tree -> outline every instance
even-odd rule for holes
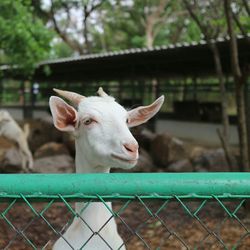
[[[187,12],[180,8],[180,1],[164,0],[154,0],[150,1],[146,0],[140,1],[135,1],[129,4],[117,4],[115,8],[119,14],[120,18],[122,17],[124,24],[129,24],[127,31],[129,30],[130,38],[132,42],[131,47],[144,47],[151,48],[158,45],[166,45],[170,43],[175,43],[180,40],[182,34],[185,27],[184,19],[187,15]],[[118,27],[120,26],[111,25],[117,30],[123,30],[120,28],[125,27],[125,25]],[[114,20],[110,19],[109,23],[117,23],[117,18]]]
[[[141,11],[139,13],[141,14],[139,19],[144,30],[145,36],[145,45],[147,48],[151,48],[154,46],[154,42],[156,37],[161,30],[162,27],[166,21],[167,17],[170,16],[168,9],[172,7],[171,5],[172,1],[166,0],[161,0],[159,1],[150,1],[145,1],[135,2],[132,10],[136,11],[137,10]],[[147,2],[147,4],[144,3]]]
[[[243,171],[249,171],[249,165],[248,146],[249,148],[247,137],[246,112],[245,109],[245,96],[244,92],[246,84],[247,76],[247,70],[246,72],[240,67],[238,55],[238,49],[237,42],[234,25],[234,20],[238,20],[236,16],[232,10],[232,0],[224,0],[224,8],[229,38],[230,36],[230,42],[231,64],[232,72],[236,88],[236,100],[237,104],[238,124],[239,139],[240,145],[240,150],[242,162],[241,166]],[[242,27],[240,23],[236,21],[236,25],[241,28],[240,29],[244,36],[245,32]]]
[[[197,27],[191,23],[187,25],[187,11],[181,9],[180,1],[166,0],[152,0],[132,1],[110,0],[105,1],[97,0],[72,0],[68,1],[64,0],[50,0],[48,5],[43,5],[43,0],[33,0],[33,5],[38,16],[42,18],[46,24],[50,24],[57,34],[60,39],[72,50],[72,53],[82,54],[125,49],[136,47],[148,47],[171,44],[180,41],[188,41],[199,40],[200,36]]]
[[[227,103],[225,81],[225,77],[223,72],[221,59],[220,55],[219,50],[215,42],[218,38],[220,36],[225,33],[225,25],[223,21],[223,14],[221,6],[211,0],[205,2],[195,1],[197,0],[192,1],[184,0],[184,5],[188,11],[191,17],[199,28],[213,55],[216,73],[218,77],[220,88],[221,101],[222,111],[222,117],[223,131],[218,130],[219,136],[221,140],[227,159],[229,166],[232,167],[232,162],[230,157],[229,146],[229,119],[227,113]]]
[[[50,42],[53,35],[44,26],[41,20],[33,15],[33,10],[31,6],[31,2],[27,0],[14,1],[10,0],[0,1],[0,52],[2,56],[0,58],[0,64],[8,64],[27,74],[31,73],[36,63],[48,57],[50,49]]]
[[[240,67],[238,57],[238,51],[236,35],[241,34],[249,41],[247,34],[249,31],[249,14],[248,9],[249,7],[247,1],[231,0],[224,0],[224,6],[222,2],[210,0],[202,2],[196,0],[190,1],[184,0],[185,6],[188,10],[191,16],[204,35],[204,37],[213,53],[217,72],[221,83],[225,81],[224,78],[222,69],[219,65],[220,56],[218,50],[213,42],[216,38],[221,37],[229,36],[232,74],[235,82],[235,95],[237,110],[238,124],[239,140],[240,148],[241,170],[245,171],[249,171],[249,165],[248,148],[246,120],[245,99],[244,90],[246,86],[247,75],[245,71]],[[221,86],[221,93],[225,92],[225,88],[222,83]],[[225,124],[224,126],[224,138],[226,138]]]
[[[235,31],[236,29],[236,33],[240,33],[250,44],[250,39],[248,35],[250,30],[250,8],[249,1],[245,0],[240,0],[242,1],[236,0],[232,0],[231,3],[230,7],[231,9],[232,20],[234,28]]]
[[[239,68],[236,55],[237,51],[237,46],[232,45],[238,42],[233,40],[235,40],[235,32],[240,33],[244,38],[250,45],[250,39],[249,35],[250,29],[250,8],[249,1],[244,0],[238,1],[240,0],[235,0],[230,3],[224,3],[225,12],[226,12],[228,31],[231,35],[230,34],[231,46],[232,62],[232,67],[236,69]],[[236,81],[241,78],[245,83],[241,86],[241,91],[245,93],[243,98],[238,98],[241,102],[245,107],[245,114],[246,118],[243,117],[246,121],[248,156],[250,156],[250,104],[249,87],[247,83],[247,69],[240,69],[240,72],[238,69],[236,74],[234,74],[234,78]],[[246,138],[244,134],[242,137],[242,142]],[[238,88],[237,92],[240,92],[240,89]],[[237,106],[240,107],[240,101]],[[244,121],[239,122],[244,124]],[[242,131],[244,131],[245,129],[244,127]],[[240,93],[236,94],[239,95]],[[235,76],[238,75],[238,77]],[[238,132],[241,133],[241,131]]]
[[[37,0],[33,0],[33,5],[38,15],[43,18],[44,21],[50,23],[55,31],[58,35],[71,49],[79,54],[84,54],[92,52],[92,43],[89,30],[91,21],[93,16],[97,10],[105,1],[99,0],[80,0],[76,1],[60,0],[50,0],[49,4],[44,7],[41,1]]]

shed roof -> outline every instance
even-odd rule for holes
[[[157,77],[169,77],[202,76],[214,75],[215,71],[213,55],[208,45],[204,40],[199,42],[186,43],[157,47],[151,49],[145,48],[138,48],[119,51],[94,54],[44,61],[38,64],[34,76],[34,80],[39,81],[51,81],[49,82],[60,81],[75,82],[109,80],[122,80],[141,79]],[[226,74],[230,74],[230,57],[229,42],[228,37],[214,41],[217,45],[221,56],[223,70]],[[239,58],[241,65],[250,64],[250,43],[241,37],[238,37]],[[50,75],[44,74],[44,67],[50,66]]]

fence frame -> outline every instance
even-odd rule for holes
[[[241,208],[245,201],[250,199],[250,173],[153,173],[133,174],[128,174],[0,174],[0,202],[10,202],[10,204],[4,211],[0,212],[0,219],[4,219],[7,224],[16,232],[16,236],[11,240],[5,248],[6,250],[15,240],[17,235],[21,235],[28,245],[35,249],[37,249],[31,240],[26,236],[24,232],[29,225],[37,218],[42,218],[59,237],[63,237],[61,233],[56,231],[50,224],[43,215],[53,202],[59,201],[64,203],[75,217],[78,215],[67,201],[88,201],[87,204],[94,201],[102,202],[105,206],[106,201],[118,200],[129,201],[138,200],[145,208],[150,216],[160,220],[163,226],[166,226],[159,217],[158,214],[165,206],[169,200],[174,200],[179,202],[187,214],[199,222],[202,227],[206,232],[204,237],[198,245],[203,243],[212,234],[224,249],[229,249],[218,234],[212,231],[201,221],[197,215],[207,201],[212,200],[217,201],[227,214],[227,217],[235,219],[246,231],[234,245],[232,249],[236,249],[246,237],[249,237],[249,230],[241,221],[237,216],[237,212]],[[6,216],[9,210],[16,202],[22,202],[29,206],[34,214],[33,219],[21,230],[15,227],[12,223]],[[144,202],[146,200],[163,200],[164,202],[156,212],[151,212]],[[203,200],[195,211],[191,211],[182,200]],[[35,202],[44,201],[49,201],[49,203],[41,212],[37,212],[29,201]],[[232,211],[228,210],[223,201],[229,199],[239,202],[236,208]],[[184,240],[166,227],[169,234],[168,239],[172,234],[184,246],[189,249]],[[146,248],[151,249],[145,240],[138,234],[137,229],[133,231],[142,242]],[[111,218],[120,217],[120,209],[117,213],[110,210]],[[94,235],[100,233],[93,231],[92,235],[84,244],[81,248],[82,249]],[[123,211],[129,203],[127,201],[121,210]],[[100,230],[110,221],[108,220]],[[131,230],[129,226],[122,220],[126,224],[127,228]],[[142,225],[147,224],[147,219]],[[48,241],[42,249],[48,245]],[[109,246],[107,242],[103,239],[105,243]]]
[[[223,173],[132,173],[92,174],[0,174],[0,201],[11,199],[23,199],[23,197],[38,201],[46,199],[54,199],[59,200],[63,197],[68,200],[98,199],[98,195],[106,199],[104,200],[123,199],[132,199],[138,194],[142,198],[147,199],[174,198],[176,195],[180,198],[197,199],[201,198],[211,199],[215,196],[219,198],[250,198],[250,173]]]

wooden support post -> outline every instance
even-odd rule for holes
[[[33,86],[32,82],[30,82],[29,91],[29,99],[28,106],[25,100],[25,103],[24,110],[23,114],[24,118],[32,118],[33,116],[33,111],[34,107],[33,102]]]

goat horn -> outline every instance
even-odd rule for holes
[[[109,94],[105,93],[102,87],[99,87],[98,91],[97,92],[99,96],[103,97],[107,97],[108,95]]]
[[[53,89],[54,91],[61,96],[67,99],[75,105],[79,105],[79,104],[85,97],[79,94],[73,92],[61,90],[54,88]]]

